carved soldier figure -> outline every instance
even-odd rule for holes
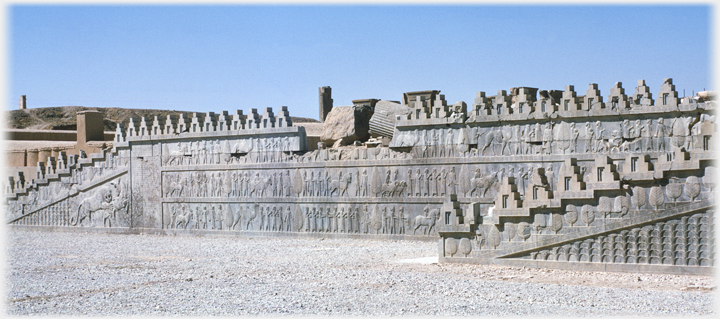
[[[191,157],[189,162],[188,160],[188,164],[193,163],[193,164],[197,164],[197,151],[199,147],[197,143],[199,143],[199,141],[195,143],[191,142],[190,143],[190,153]]]
[[[647,119],[641,129],[642,142],[644,151],[652,151],[653,149],[652,136],[651,124],[651,120]]]
[[[318,172],[317,178],[314,182],[315,184],[314,189],[315,187],[315,196],[322,196],[322,187],[324,183],[323,184],[322,172]]]
[[[211,227],[212,225],[212,218],[208,209],[207,205],[203,205],[203,229],[209,229],[208,225],[209,223]]]
[[[260,138],[257,138],[255,143],[255,147],[257,154],[257,158],[256,162],[259,163],[265,163],[265,159],[264,144]]]
[[[285,196],[288,197],[291,195],[291,188],[292,186],[290,180],[290,174],[289,170],[287,170],[285,175],[283,184],[285,189]]]
[[[201,228],[201,227],[203,223],[203,215],[201,214],[200,207],[195,205],[194,216],[193,215],[195,222],[194,228],[197,229]]]
[[[361,191],[361,187],[360,183],[361,179],[360,178],[360,174],[359,169],[356,169],[355,174],[355,196],[358,197],[360,196]]]
[[[273,230],[276,231],[282,231],[283,229],[283,214],[282,207],[273,207],[274,223]]]
[[[208,164],[208,160],[207,156],[208,152],[208,148],[207,141],[203,140],[200,144],[200,158],[202,162],[202,164]]]
[[[607,150],[607,146],[604,140],[604,133],[605,129],[602,126],[602,122],[598,121],[597,120],[595,129],[597,144],[596,151],[600,153],[601,152],[606,152]]]
[[[667,129],[665,125],[664,124],[664,119],[662,118],[658,118],[655,136],[654,136],[657,141],[657,151],[665,151],[665,138],[667,133]]]
[[[412,168],[409,168],[407,172],[408,178],[407,195],[408,197],[412,197],[413,195],[413,189],[415,180],[414,179],[412,175]]]
[[[341,232],[348,233],[349,231],[349,219],[351,212],[349,207],[346,212],[345,207],[341,208],[341,214],[340,218],[341,222],[340,221],[341,227]]]
[[[532,152],[532,144],[530,143],[532,140],[531,133],[532,135],[532,130],[529,124],[526,124],[524,129],[521,133],[522,137],[523,135],[522,141],[524,145],[524,150],[523,154],[531,154]]]
[[[309,196],[315,196],[315,189],[316,183],[313,170],[310,172],[309,183],[309,191],[308,189]]]
[[[302,195],[303,193],[303,197],[309,196],[310,186],[309,187],[310,181],[307,175],[307,171],[303,171],[303,186],[304,184]]]
[[[553,186],[555,184],[554,181],[554,173],[552,169],[552,165],[548,165],[547,169],[545,172],[546,179],[547,177],[548,188],[551,192],[554,191]]]
[[[552,152],[553,133],[553,129],[550,121],[548,124],[547,122],[543,131],[543,140],[542,138],[543,145],[543,149],[546,155],[547,154],[551,154]]]
[[[453,157],[455,156],[454,147],[455,142],[454,140],[453,131],[452,129],[448,129],[445,139],[445,143],[444,147],[448,149],[447,156],[449,157]]]
[[[223,219],[223,207],[222,205],[218,205],[218,207],[214,214],[215,215],[214,218],[215,228],[216,230],[220,230],[222,229]]]
[[[632,144],[632,151],[637,152],[641,150],[641,140],[640,138],[642,134],[642,127],[640,123],[640,120],[636,120],[634,121],[633,132],[633,136],[634,140]]]
[[[291,218],[290,218],[292,214],[290,205],[288,206],[286,211],[284,224],[286,228],[286,231],[291,231],[291,221],[290,223]]]
[[[221,144],[219,140],[216,140],[215,143],[215,151],[214,155],[215,159],[215,164],[220,164],[220,162],[222,151]]]
[[[595,152],[595,137],[594,130],[590,122],[586,122],[585,125],[586,131],[586,135],[585,152],[587,153],[591,152]]]
[[[276,197],[278,193],[277,184],[278,186],[277,180],[277,176],[276,172],[273,172],[271,176],[270,174],[270,177],[272,181],[272,196],[275,197]]]
[[[570,129],[572,138],[571,153],[577,153],[577,143],[579,135],[579,132],[575,125],[574,121],[573,123],[570,124]]]
[[[312,214],[309,207],[305,207],[305,218],[306,216],[305,231],[307,232],[311,232],[311,218]]]
[[[274,206],[270,206],[265,208],[266,216],[265,231],[274,231],[275,227],[275,217],[276,209]]]
[[[505,127],[501,127],[497,132],[499,133],[495,137],[500,137],[501,141],[501,155],[504,155],[506,148],[510,153],[511,151],[508,145],[511,138],[511,132],[506,131]]]
[[[449,190],[448,189],[449,194],[454,195],[458,194],[457,193],[457,177],[455,171],[454,166],[453,166],[448,174],[447,181],[448,186]]]
[[[430,150],[430,143],[429,130],[424,130],[424,135],[422,147],[422,157],[425,158],[429,157],[430,153],[429,148]]]
[[[323,209],[321,208],[316,209],[314,206],[312,209],[313,216],[312,221],[313,225],[312,226],[312,231],[315,232],[319,232],[319,224],[318,220],[320,216],[320,211]]]
[[[520,185],[521,194],[524,198],[525,194],[526,186],[530,177],[531,171],[529,168],[527,171],[523,172],[523,167],[520,167],[519,171],[518,172],[518,182]]]
[[[241,180],[240,182],[242,194],[244,197],[248,196],[249,188],[249,177],[247,172],[241,174]]]
[[[238,176],[237,172],[233,172],[231,175],[231,182],[232,180],[231,189],[231,193],[233,197],[236,197],[238,194]]]
[[[317,208],[317,231],[320,232],[325,232],[326,223],[325,222],[326,214],[322,207],[318,207],[320,208]]]
[[[352,221],[353,225],[352,228],[354,233],[359,233],[360,231],[360,211],[358,206],[355,206],[354,212],[352,216]]]
[[[214,156],[217,151],[219,151],[215,148],[215,144],[212,142],[214,141],[207,141],[207,156],[208,160],[207,161],[208,164],[214,164]]]
[[[382,213],[383,223],[382,227],[383,231],[383,234],[385,234],[389,233],[389,227],[390,217],[388,212],[387,207],[383,207],[381,211]]]
[[[440,196],[444,196],[446,194],[447,190],[447,186],[446,181],[447,173],[443,167],[437,177],[438,181],[439,193]]]
[[[423,177],[419,168],[417,169],[416,170],[416,177],[417,183],[415,187],[415,197],[420,197],[422,193]]]
[[[390,209],[390,219],[391,217],[390,232],[391,234],[395,234],[396,232],[397,215],[396,215],[394,206],[391,206]]]
[[[398,215],[400,219],[400,224],[398,229],[398,233],[400,234],[404,234],[406,233],[406,229],[404,228],[408,227],[407,223],[409,220],[409,214],[405,213],[404,207],[400,206],[398,213]]]
[[[363,215],[362,213],[360,224],[361,222],[361,233],[368,233],[370,228],[370,216],[367,205],[365,205]]]
[[[325,224],[325,232],[329,232],[328,233],[332,231],[332,211],[331,213],[330,208],[328,205],[328,207],[325,211],[325,218],[327,218]]]
[[[335,206],[331,214],[329,214],[330,220],[330,224],[329,232],[337,232],[337,219],[336,217],[338,213],[338,208],[339,207]]]
[[[368,182],[368,178],[367,171],[365,168],[363,171],[362,178],[359,183],[360,183],[361,189],[361,196],[367,196]]]
[[[330,187],[331,178],[330,180],[330,174],[326,169],[325,172],[325,196],[330,196],[330,191],[331,193]]]
[[[265,229],[266,219],[266,215],[265,208],[264,206],[260,206],[259,209],[260,221],[259,230],[262,231]],[[309,223],[308,224],[309,226]]]
[[[426,181],[428,184],[428,195],[432,196],[436,196],[437,195],[436,182],[435,175],[437,171],[435,169],[431,171],[427,170],[429,173],[427,176]]]

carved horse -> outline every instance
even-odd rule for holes
[[[177,197],[181,196],[184,188],[184,184],[179,181],[174,181],[168,180],[165,185],[166,185],[166,197],[179,196]]]
[[[332,180],[330,183],[330,190],[331,188],[330,196],[333,196],[334,193],[339,192],[339,196],[344,196],[347,192],[348,187],[352,180],[352,174],[348,174],[344,176],[339,180]]]
[[[482,196],[479,197],[485,197],[488,190],[494,185],[498,182],[498,177],[497,179],[498,172],[485,176],[473,177],[470,181],[470,186],[471,190],[470,192],[470,196],[474,196],[474,194],[477,190],[479,196],[480,189],[482,189]]]
[[[430,210],[427,217],[422,215],[416,216],[413,223],[413,236],[417,229],[422,226],[427,226],[422,234],[428,235],[435,226],[440,214],[440,210],[436,208],[437,209]]]

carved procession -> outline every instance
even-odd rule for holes
[[[438,90],[403,93],[401,102],[374,99],[354,100],[353,105],[333,108],[328,89],[320,89],[320,114],[324,124],[323,137],[308,136],[305,127],[292,122],[286,107],[249,111],[194,113],[193,117],[139,118],[117,127],[112,149],[92,154],[67,155],[63,152],[38,164],[35,175],[14,174],[6,179],[6,222],[11,225],[159,229],[169,232],[200,231],[307,234],[311,236],[346,236],[350,238],[438,239],[440,261],[596,270],[710,274],[714,268],[714,200],[716,148],[715,101],[707,97],[679,97],[671,79],[664,79],[655,98],[643,79],[629,95],[618,81],[605,96],[594,83],[581,96],[571,84],[559,91],[520,87],[489,96],[479,91],[470,106],[464,102],[449,104]],[[353,134],[324,138],[332,122],[353,124]]]

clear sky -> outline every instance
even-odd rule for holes
[[[614,83],[620,81],[628,94],[633,92],[638,79],[645,79],[655,98],[663,78],[672,77],[680,95],[711,88],[712,7],[707,5],[623,6],[520,5],[400,6],[317,5],[291,6],[227,5],[200,6],[82,6],[16,5],[7,7],[8,109],[17,109],[19,95],[25,94],[29,108],[72,105],[101,107],[150,108],[207,112],[212,111],[288,106],[291,115],[318,119],[318,87],[331,86],[335,106],[351,105],[353,99],[375,98],[400,101],[403,92],[440,89],[450,104],[461,100],[471,105],[477,90],[493,96],[499,90],[520,86],[562,90],[565,85],[574,85],[579,96],[585,94],[589,83],[598,83],[602,96],[607,96]]]

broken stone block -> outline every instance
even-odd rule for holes
[[[366,105],[360,105],[358,106],[346,106],[334,107],[330,113],[326,117],[322,133],[320,139],[327,145],[334,145],[338,140],[342,140],[339,145],[348,145],[358,140],[362,142],[366,141],[369,137],[369,121],[373,114],[371,108]]]
[[[375,105],[375,110],[369,122],[369,134],[374,137],[388,137],[392,138],[394,133],[395,123],[398,115],[402,119],[407,119],[412,110],[412,109],[399,103],[391,102],[393,101],[379,100]]]

